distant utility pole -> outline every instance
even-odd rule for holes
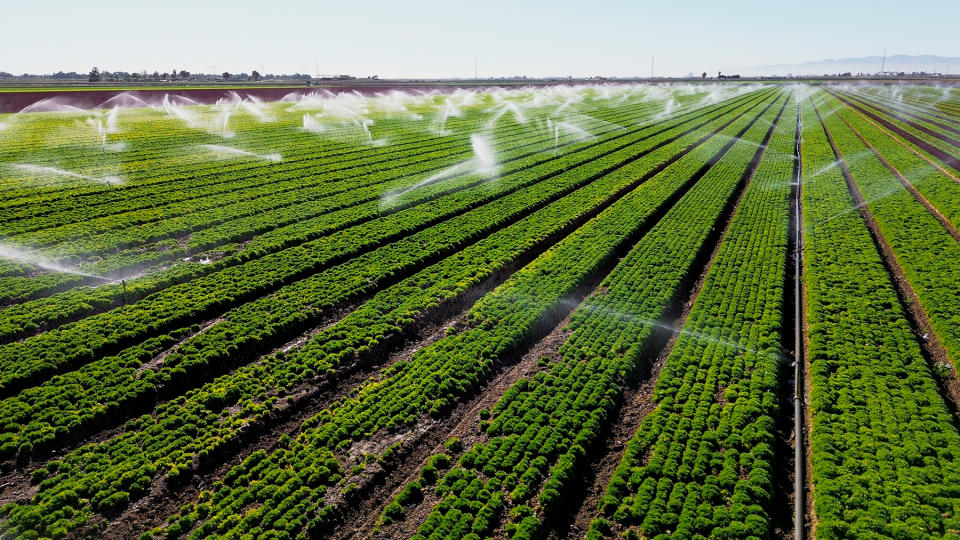
[[[650,77],[651,79],[654,78],[654,64],[655,56],[652,56],[651,59],[651,72]]]
[[[881,69],[881,73],[882,75],[885,71],[885,62],[886,50],[884,49],[883,53],[883,57]]]

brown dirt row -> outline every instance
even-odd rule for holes
[[[952,107],[949,102],[932,102],[928,99],[915,99],[909,98],[906,100],[900,99],[898,103],[894,104],[892,98],[870,95],[865,96],[870,97],[874,102],[888,104],[898,109],[903,109],[921,117],[932,118],[943,122],[952,123],[956,123],[960,118],[956,109]],[[862,94],[855,92],[850,92],[855,95],[862,96]]]
[[[932,112],[927,113],[928,118],[901,105],[893,103],[890,99],[884,104],[878,97],[867,97],[857,93],[848,92],[848,95],[860,102],[868,105],[872,107],[895,111],[899,114],[903,114],[920,121],[928,123],[950,132],[960,134],[960,129],[932,119],[951,121],[955,121],[955,119],[949,119]],[[905,121],[907,120],[895,115],[890,115]]]
[[[843,117],[839,117],[860,139],[915,198],[919,202],[937,219],[948,233],[956,240],[960,243],[960,231],[938,210],[920,193],[906,177],[883,156],[861,133],[846,121]]]
[[[944,174],[956,182],[960,183],[960,178],[943,167],[942,165],[935,162],[925,155],[909,145],[896,135],[859,110],[850,108],[857,114],[876,128],[884,133],[899,144],[927,162]]]
[[[142,364],[137,370],[138,374],[149,369],[157,368],[162,365],[165,359],[171,354],[178,350],[183,343],[204,333],[213,326],[225,320],[222,316],[202,322],[198,331],[189,333],[169,347]]]
[[[846,98],[830,89],[825,89],[825,91],[850,107],[871,118],[882,125],[889,130],[935,157],[954,169],[960,171],[960,159],[906,131],[893,123],[877,115],[850,101]],[[919,127],[908,121],[903,122],[918,130]]]
[[[38,490],[39,486],[31,482],[30,471],[19,469],[12,470],[4,470],[0,482],[0,507],[12,502],[19,502],[28,500],[33,497]]]

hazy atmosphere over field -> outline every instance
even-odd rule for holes
[[[944,0],[899,1],[883,0],[780,2],[744,1],[637,2],[602,0],[590,3],[590,10],[577,1],[525,2],[496,1],[480,2],[255,2],[248,0],[190,2],[174,0],[162,4],[113,0],[17,2],[3,1],[4,19],[22,23],[6,25],[0,36],[0,70],[15,73],[85,72],[95,65],[105,69],[129,71],[183,69],[193,72],[315,73],[389,77],[473,77],[475,59],[481,76],[649,76],[652,56],[657,76],[682,76],[693,73],[737,70],[759,65],[792,64],[827,58],[874,56],[882,53],[960,56],[955,24],[960,18],[960,2]]]
[[[0,272],[0,540],[245,538],[351,540],[535,540],[957,538],[960,531],[960,22],[960,0],[683,0],[507,1],[0,0]]]

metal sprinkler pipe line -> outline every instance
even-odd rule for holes
[[[803,540],[805,535],[804,524],[805,505],[804,500],[804,454],[803,409],[803,387],[802,380],[803,372],[802,311],[801,304],[802,232],[803,234],[801,201],[802,185],[802,161],[801,157],[802,125],[801,105],[797,101],[798,115],[796,131],[796,157],[795,226],[794,259],[794,339],[794,422],[795,440],[794,457],[795,463],[794,502],[795,506],[794,527],[796,540]]]

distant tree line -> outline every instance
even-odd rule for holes
[[[248,73],[233,74],[226,72],[220,74],[192,73],[188,71],[174,69],[163,72],[155,71],[151,73],[145,70],[138,72],[116,71],[102,70],[98,67],[94,67],[87,73],[79,73],[74,71],[66,72],[61,71],[51,74],[35,74],[25,73],[18,75],[0,70],[0,80],[70,80],[94,82],[158,82],[191,81],[250,81],[273,80],[310,80],[311,76],[307,74],[296,73],[292,74],[262,74],[255,70]]]
[[[152,75],[145,71],[138,73],[100,71],[96,66],[88,74],[88,82],[113,81],[153,81],[157,82],[178,81],[210,81],[214,80],[235,81],[256,81],[282,79],[286,80],[295,79],[309,80],[311,75],[298,73],[290,74],[269,74],[263,75],[254,70],[249,73],[232,74],[225,71],[219,75],[200,73],[192,74],[187,71],[174,69],[168,72],[155,71]]]

